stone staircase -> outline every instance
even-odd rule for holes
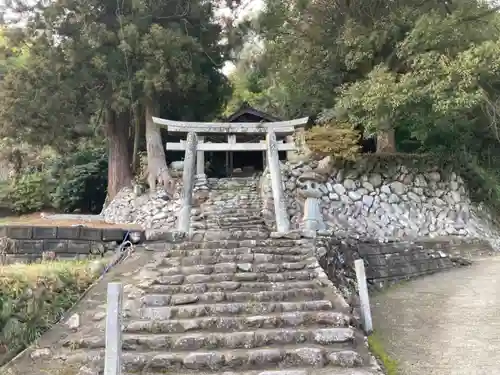
[[[191,219],[191,229],[197,231],[202,230],[217,231],[221,230],[228,231],[254,230],[264,232],[268,232],[260,213],[261,207],[261,202],[258,187],[258,179],[255,177],[247,178],[234,178],[212,179],[208,179],[209,193],[208,199],[198,207],[193,209]]]
[[[201,207],[206,225],[204,236],[192,235],[189,241],[173,245],[160,242],[149,243],[146,248],[151,251],[148,261],[133,273],[121,273],[126,282],[123,324],[123,375],[196,374],[289,375],[359,375],[380,374],[380,369],[368,351],[364,335],[356,326],[343,299],[336,291],[317,261],[313,240],[292,232],[283,236],[267,232],[257,215],[259,205],[255,181],[248,179],[237,181],[233,179],[215,182],[209,199]],[[75,368],[75,373],[60,373],[66,375],[98,375],[102,370],[105,346],[102,295],[101,302],[82,308],[81,329],[66,330],[67,334],[41,345],[53,346],[46,360],[41,355],[25,354],[25,366],[13,366],[13,375],[42,375],[42,367],[53,368],[56,360],[65,368]],[[243,231],[261,234],[250,239],[240,235]],[[89,301],[100,300],[94,296],[89,296]],[[216,215],[219,221],[209,215]]]

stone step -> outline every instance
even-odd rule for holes
[[[222,215],[227,218],[234,217],[237,215],[251,216],[254,215],[256,216],[260,214],[263,206],[259,203],[253,205],[249,205],[241,203],[235,203],[233,204],[228,202],[223,206],[219,206],[209,205],[205,204],[199,208],[200,212],[199,214],[210,215]]]
[[[355,330],[351,327],[339,328],[325,328],[310,327],[299,329],[259,329],[254,331],[189,333],[175,334],[124,334],[122,348],[126,351],[193,351],[219,349],[249,349],[267,347],[273,347],[289,345],[306,344],[329,346],[329,349],[345,349],[364,338],[356,334]],[[74,338],[63,341],[63,346],[75,349],[96,349],[105,347],[105,336],[100,336]]]
[[[275,302],[229,303],[202,304],[184,305],[168,307],[144,307],[137,309],[132,309],[125,314],[128,318],[151,319],[158,320],[175,318],[180,319],[184,319],[200,317],[225,315],[229,316],[240,315],[245,315],[266,314],[279,312],[332,310],[333,306],[330,300],[315,300],[313,301]]]
[[[282,291],[300,289],[311,289],[321,287],[320,282],[316,280],[310,281],[293,281],[273,283],[265,282],[245,282],[225,281],[213,283],[181,284],[183,285],[152,285],[143,289],[148,292],[158,294],[168,294],[172,295],[177,294],[185,294],[228,291],[251,292],[276,291]]]
[[[190,225],[191,228],[196,230],[205,229],[210,230],[214,230],[229,231],[227,230],[239,231],[252,230],[260,232],[267,232],[268,229],[265,223],[258,223],[250,224],[246,223],[236,224],[229,224],[209,222],[201,221],[196,222],[191,222]]]
[[[201,293],[169,294],[147,294],[140,299],[143,306],[150,307],[173,306],[184,305],[198,303],[231,303],[235,302],[240,303],[246,302],[251,303],[257,302],[300,301],[320,300],[325,297],[322,289],[313,289],[301,288],[299,289],[291,289],[287,290],[250,292],[236,291],[217,291]]]
[[[249,281],[254,278],[253,274],[257,275],[260,273],[278,273],[290,271],[298,271],[306,269],[314,269],[319,266],[315,258],[308,258],[307,260],[296,262],[268,263],[234,263],[230,262],[226,263],[219,263],[212,265],[175,266],[171,267],[163,267],[159,266],[155,269],[162,275],[166,275],[170,276],[175,275],[189,275],[200,274],[209,275],[215,273],[220,273],[227,274],[227,273],[240,274],[245,273],[250,276],[242,276],[238,275],[239,281]]]
[[[230,216],[233,210],[242,210],[247,211],[244,213],[255,213],[260,212],[262,206],[261,202],[257,202],[250,204],[243,202],[232,202],[227,199],[221,198],[225,201],[225,205],[215,205],[208,202],[203,204],[200,208],[203,212],[207,211],[210,213],[217,213],[215,212],[223,213]]]
[[[214,215],[210,215],[210,216],[202,218],[208,223],[213,223],[236,224],[254,224],[252,223],[262,224],[263,222],[263,218],[259,216],[257,217],[248,217],[240,216],[232,218],[225,218],[218,216]]]
[[[248,204],[254,204],[261,203],[262,201],[261,197],[256,194],[252,196],[247,195],[246,197],[242,197],[239,192],[227,194],[220,194],[220,192],[216,192],[208,195],[208,199],[203,204],[223,206],[226,204],[233,204],[237,203]]]
[[[215,283],[225,281],[252,282],[281,282],[293,280],[298,281],[306,281],[316,278],[316,272],[313,270],[304,270],[300,271],[292,271],[277,273],[247,273],[243,272],[231,273],[218,273],[206,274],[196,273],[184,275],[177,274],[171,275],[157,276],[152,280],[152,284],[167,285],[195,284],[200,283]]]
[[[316,345],[293,345],[276,348],[272,347],[266,348],[222,350],[169,352],[162,351],[154,352],[123,351],[122,356],[123,371],[137,373],[152,372],[170,372],[195,370],[212,373],[216,371],[231,370],[253,370],[271,368],[281,368],[308,367],[319,368],[327,366],[338,367],[353,367],[367,365],[361,355],[354,351],[348,349],[344,350]],[[68,364],[75,363],[82,363],[95,364],[102,363],[104,356],[104,350],[94,351],[73,350],[65,355]]]
[[[199,212],[192,212],[193,217],[201,217],[205,218],[216,217],[220,217],[220,215],[225,215],[224,219],[230,220],[231,218],[248,219],[261,219],[262,217],[259,210],[255,209],[243,209],[239,207],[233,210],[236,212],[226,212],[226,210],[214,209],[212,207],[208,208],[204,208],[199,210]]]
[[[246,220],[230,222],[221,221],[217,221],[210,219],[209,220],[205,220],[205,224],[211,226],[215,226],[229,230],[237,230],[237,228],[263,228],[267,229],[265,222],[263,220],[245,221]]]
[[[330,367],[318,368],[304,368],[282,369],[277,368],[264,370],[256,370],[232,372],[216,372],[211,374],[224,375],[379,375],[382,373],[376,369],[370,367],[342,368],[337,366],[334,370]],[[143,375],[164,375],[164,372],[152,372],[148,371],[140,373]],[[175,372],[175,375],[194,375],[194,372],[184,373]],[[136,373],[132,373],[124,372],[123,375],[137,375]]]
[[[268,231],[241,229],[243,230],[236,230],[232,229],[228,230],[220,230],[216,230],[202,231],[193,231],[190,235],[190,242],[203,242],[203,243],[215,241],[236,240],[242,241],[249,240],[265,239],[269,238],[269,233]]]
[[[225,231],[230,230],[239,231],[240,233],[244,233],[249,231],[253,231],[262,233],[267,230],[267,227],[263,225],[247,225],[249,226],[242,225],[238,226],[232,225],[221,225],[211,224],[206,227],[206,230],[216,230]],[[264,235],[263,233],[262,238],[265,238]]]
[[[315,325],[319,327],[326,327],[330,328],[341,327],[349,327],[351,320],[350,316],[340,312],[332,311],[295,311],[291,312],[282,312],[250,316],[214,316],[185,319],[149,320],[133,320],[124,323],[124,332],[133,333],[172,333],[195,332],[206,330],[211,331],[232,331],[253,330],[263,328],[285,328],[302,327],[308,325]]]
[[[231,230],[236,231],[240,231],[244,233],[246,231],[251,231],[262,232],[267,231],[267,227],[264,223],[247,225],[249,224],[223,224],[210,223],[206,224],[208,230],[216,230],[227,231]]]
[[[288,263],[293,262],[299,262],[312,259],[309,252],[304,252],[299,255],[291,254],[270,254],[253,252],[249,253],[228,253],[220,251],[220,253],[213,255],[186,255],[178,258],[168,257],[163,260],[163,265],[168,266],[174,266],[181,265],[185,266],[194,265],[213,265],[219,263],[225,263],[229,262],[244,263],[251,262],[256,264],[261,263],[279,263],[284,262]]]
[[[309,254],[312,256],[313,251],[307,248],[293,247],[279,247],[269,248],[265,247],[251,248],[240,247],[227,249],[177,249],[170,250],[166,244],[162,243],[150,243],[146,245],[148,250],[161,251],[169,250],[164,256],[168,258],[182,257],[213,256],[218,256],[221,254],[229,255],[252,254],[258,255],[263,254],[290,256],[304,256]]]
[[[239,216],[260,216],[260,208],[256,209],[247,209],[239,207],[223,208],[208,206],[205,204],[199,209],[197,209],[191,214],[196,215],[222,215],[220,214]]]
[[[265,225],[264,218],[252,219],[248,219],[244,218],[232,220],[229,221],[224,219],[220,219],[215,215],[211,217],[200,218],[199,221],[203,220],[205,223],[219,225],[232,226],[230,225],[239,226],[246,226]],[[192,221],[198,221],[197,219]]]
[[[214,190],[209,192],[207,200],[204,203],[220,205],[223,205],[222,201],[230,204],[236,202],[253,203],[258,202],[262,202],[262,199],[258,193],[254,191],[238,191],[218,190]]]
[[[241,191],[233,192],[225,190],[223,191],[219,190],[215,190],[208,193],[208,198],[206,202],[213,203],[221,204],[220,202],[224,200],[231,202],[239,201],[242,202],[258,202],[262,201],[262,200],[258,193],[251,191]]]
[[[192,239],[189,241],[174,245],[174,249],[212,249],[216,248],[221,249],[246,248],[291,248],[301,246],[306,247],[310,242],[304,242],[288,239],[271,239],[267,237],[258,239],[226,239],[202,241],[196,241]],[[191,237],[195,237],[194,233]]]
[[[229,221],[221,220],[216,219],[218,218],[204,218],[199,220],[205,223],[211,225],[217,225],[229,227],[232,229],[232,227],[253,227],[266,226],[265,222],[263,218],[249,220],[245,219]],[[192,220],[194,222],[199,221],[197,220]]]
[[[171,257],[166,258],[161,261],[161,266],[170,267],[204,265],[215,265],[219,263],[253,263],[254,265],[264,263],[282,263],[301,262],[305,260],[306,256],[304,255],[260,254],[252,253],[232,254],[220,253],[220,254],[209,256],[187,256],[175,258]],[[237,268],[236,264],[234,264],[235,271]],[[293,269],[300,269],[298,268],[290,268]],[[311,256],[309,260],[313,259]]]
[[[238,192],[257,193],[258,193],[259,189],[258,188],[255,184],[252,184],[254,185],[242,183],[244,184],[240,184],[220,185],[221,184],[209,186],[212,192],[214,193],[218,192],[223,193],[237,194]]]

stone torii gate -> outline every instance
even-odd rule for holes
[[[178,230],[182,232],[188,232],[195,176],[199,178],[205,177],[205,151],[265,151],[267,163],[270,172],[277,227],[278,232],[289,232],[290,225],[287,214],[281,177],[278,151],[296,151],[297,149],[292,136],[298,129],[302,129],[309,121],[308,117],[287,121],[265,122],[253,123],[249,122],[235,123],[211,122],[213,123],[175,121],[153,117],[153,122],[161,127],[166,127],[169,133],[186,133],[186,139],[179,142],[166,142],[166,150],[185,151],[183,174],[183,185],[181,197],[181,207],[178,219]],[[237,143],[236,134],[260,134],[266,137],[265,141],[250,143]],[[204,142],[206,134],[221,134],[227,136],[227,142],[221,143],[214,143]],[[286,137],[287,142],[277,141],[277,135]]]

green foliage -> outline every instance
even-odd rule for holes
[[[337,119],[351,124],[367,133],[390,134],[394,128],[398,151],[435,154],[437,160],[452,160],[455,168],[472,180],[467,181],[474,190],[481,184],[481,198],[474,192],[475,199],[498,200],[500,195],[495,192],[500,181],[500,134],[498,122],[500,105],[500,14],[488,2],[457,0],[445,6],[438,1],[416,2],[408,0],[386,3],[363,0],[356,0],[346,3],[323,0],[265,0],[265,7],[254,23],[263,48],[255,55],[242,55],[233,79],[235,88],[234,101],[242,97],[286,118],[315,114],[326,108],[335,110]]]
[[[35,171],[29,171],[16,178],[15,178],[7,189],[6,198],[14,212],[21,214],[38,211],[48,206],[50,201],[49,192],[50,194],[50,185],[45,174],[43,172]]]
[[[377,332],[373,332],[368,338],[368,343],[370,351],[373,353],[382,364],[387,374],[388,375],[398,375],[399,373],[398,367],[398,362],[389,356],[385,349],[381,339]]]
[[[29,159],[31,153],[25,149],[21,150],[31,162],[31,164],[23,165],[11,182],[4,186],[0,186],[0,198],[3,204],[19,214],[24,214],[50,208],[54,208],[59,211],[66,212],[73,212],[77,210],[81,212],[92,213],[99,213],[106,197],[107,177],[107,153],[105,148],[100,146],[85,145],[64,157],[50,153],[44,156],[39,156],[34,159]]]
[[[160,115],[173,118],[196,119],[213,116],[218,112],[230,92],[228,79],[219,71],[230,50],[221,40],[227,33],[214,18],[214,2],[198,0],[189,2],[164,0],[152,2],[129,0],[123,1],[71,0],[63,3],[57,2],[23,4],[18,9],[13,5],[10,12],[27,14],[27,26],[22,29],[16,40],[18,45],[31,44],[30,52],[24,64],[8,72],[3,80],[0,104],[1,131],[4,135],[22,139],[33,144],[50,144],[64,149],[94,135],[95,128],[106,122],[117,122],[126,135],[132,122],[143,118],[144,103],[151,98],[161,103]],[[114,114],[106,119],[103,114],[107,109]],[[27,8],[34,12],[21,12]]]
[[[104,148],[99,147],[97,148],[86,148],[73,153],[70,157],[58,159],[51,169],[51,179],[57,186],[51,196],[54,207],[59,210],[66,212],[72,212],[76,210],[89,213],[98,213],[101,211],[106,195],[108,173],[107,154]]]
[[[0,267],[0,365],[2,365],[37,339],[59,319],[65,311],[73,305],[96,277],[90,270],[87,262],[67,261],[57,261],[29,265],[19,264]]]
[[[333,157],[349,160],[354,160],[359,153],[360,149],[359,143],[360,137],[359,132],[353,129],[351,125],[343,123],[335,123],[322,126],[315,126],[306,132],[305,139],[307,147],[316,155],[323,157],[326,156],[335,156]]]

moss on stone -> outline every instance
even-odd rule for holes
[[[398,367],[398,363],[395,359],[391,358],[389,354],[386,351],[382,341],[379,335],[374,331],[368,338],[369,349],[372,353],[381,363],[385,369],[387,375],[398,375],[399,373]]]

